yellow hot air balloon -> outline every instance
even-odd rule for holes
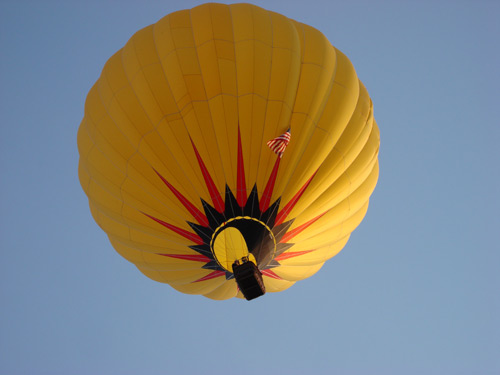
[[[249,4],[226,5],[210,3],[170,14],[133,35],[126,45],[107,61],[101,75],[87,96],[84,116],[78,132],[79,176],[95,220],[107,234],[115,250],[151,279],[168,284],[179,291],[221,300],[236,297],[254,298],[264,293],[281,291],[317,272],[325,262],[339,252],[364,216],[378,177],[379,130],[373,117],[372,102],[349,60],[315,28]]]

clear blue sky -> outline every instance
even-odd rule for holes
[[[236,299],[223,302],[178,293],[168,286],[150,281],[116,253],[92,219],[77,177],[78,155],[76,137],[86,95],[105,62],[137,30],[171,12],[201,4],[197,1],[5,1],[0,2],[0,127],[0,374],[296,374],[500,374],[500,318],[500,152],[499,1],[466,1],[255,1],[260,5],[316,27],[350,58],[373,99],[376,118],[381,129],[380,178],[366,217],[343,251],[314,276],[281,293],[271,294],[251,302]]]

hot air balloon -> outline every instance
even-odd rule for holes
[[[221,300],[236,297],[253,299],[267,292],[279,292],[314,274],[344,247],[351,233],[363,219],[378,176],[379,131],[373,116],[372,101],[349,60],[315,28],[250,4],[225,5],[211,3],[169,14],[154,24],[140,30],[106,62],[101,75],[88,94],[83,119],[78,131],[79,179],[89,201],[91,213],[118,253],[132,263],[147,277],[169,285],[181,292]]]

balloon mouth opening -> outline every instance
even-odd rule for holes
[[[216,229],[213,234],[211,239],[210,248],[217,263],[226,271],[233,272],[233,264],[246,256],[250,262],[255,264],[259,269],[263,269],[274,257],[276,250],[277,242],[271,228],[261,221],[255,218],[247,216],[238,216],[225,222]]]

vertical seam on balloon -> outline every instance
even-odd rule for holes
[[[346,163],[346,159],[345,154],[350,151],[354,147],[355,147],[357,143],[363,132],[363,130],[360,130],[359,134],[352,143],[348,150],[344,153],[340,152],[337,146],[338,142],[349,127],[349,125],[351,122],[361,99],[361,95],[359,92],[355,108],[345,127],[342,129],[342,133],[340,134],[336,144],[334,146],[331,151],[327,156],[327,157],[334,152],[338,153],[341,159],[344,164],[343,171],[338,178],[340,178],[346,172],[349,167]],[[362,127],[366,126],[367,121],[370,116],[370,109],[366,116],[366,121]],[[317,196],[318,198],[322,196],[329,189],[327,188]],[[356,156],[350,164],[350,165],[356,160]],[[341,85],[338,82],[334,82],[338,85],[344,87]],[[362,152],[363,148],[362,147],[358,154]],[[358,85],[360,84],[358,79]],[[367,137],[366,143],[369,137]]]
[[[188,132],[187,126],[183,119],[183,123],[187,133],[189,136],[189,130]],[[195,41],[192,24],[192,21],[191,24],[191,30],[193,38],[193,41]],[[191,182],[191,184],[193,184],[193,180],[192,182],[186,175],[187,180]],[[188,10],[190,17],[190,21],[191,19],[191,10]],[[199,121],[197,117],[198,116],[195,116],[198,124],[199,126]],[[198,60],[198,65],[200,69],[200,74],[201,72],[201,68]],[[197,52],[197,49],[195,44],[194,50]],[[156,47],[157,54],[159,58],[159,56],[157,48]],[[162,70],[165,72],[162,65]],[[193,186],[195,189],[196,192],[197,190],[197,189]],[[156,39],[155,41],[155,47],[156,45]],[[177,104],[176,102],[177,108],[179,108]],[[199,197],[201,197],[201,194],[199,194]],[[201,74],[199,75],[202,77],[203,77]],[[206,90],[205,92],[205,97],[206,95]],[[191,102],[193,102],[192,99]],[[189,91],[188,94],[189,96]]]
[[[251,16],[252,33],[252,37],[251,41],[253,41],[252,46],[253,49],[252,54],[253,61],[252,62],[253,66],[252,67],[252,88],[250,94],[249,92],[251,102],[250,111],[250,127],[249,164],[253,163],[251,162],[251,156],[253,155],[252,150],[254,131],[253,122],[254,124],[254,107],[255,76],[256,72],[255,59],[255,43],[256,45],[254,22],[254,9],[252,8],[250,12]],[[258,180],[260,159],[261,157],[261,145],[262,141],[260,141],[258,147],[259,152],[256,158],[258,162],[257,167],[255,170],[255,177],[254,186],[256,186]],[[261,131],[263,135],[265,127],[265,120],[262,124]],[[266,101],[266,109],[267,107],[267,102],[266,98],[262,98]],[[251,175],[249,175],[249,179],[251,182]],[[250,189],[253,189],[253,186],[250,186]],[[270,45],[271,49],[272,49],[272,44]],[[249,166],[250,171],[250,165]]]
[[[160,57],[156,40],[155,35],[155,30],[156,24],[154,24],[153,31],[153,41],[155,48],[156,54],[165,79],[165,81],[172,95],[175,106],[179,115],[179,121],[181,121],[186,132],[189,137],[189,132],[182,112],[189,104],[188,102],[184,107],[180,108],[176,97],[175,96],[162,63],[163,60]],[[175,114],[173,113],[170,114],[165,114],[162,118],[159,123],[154,125],[154,129],[158,134],[159,138],[161,139],[165,146],[165,148],[176,162],[182,172],[184,169],[179,161],[172,152],[168,146],[158,132],[158,126],[168,115]],[[198,197],[202,195],[196,187],[196,184],[184,173],[185,178],[190,184],[194,191],[197,193]],[[167,54],[164,58],[175,53],[178,64],[180,65],[177,52],[179,48],[174,47],[174,49]],[[185,151],[184,154],[185,158],[189,161],[190,157]],[[181,143],[178,138],[174,135],[175,139],[178,144],[182,144]],[[194,170],[197,168],[195,164],[189,166]],[[169,22],[169,27],[171,30],[171,26]],[[168,124],[168,120],[166,125],[170,127]],[[168,170],[167,166],[164,167]],[[189,92],[186,93],[189,95]]]
[[[174,156],[158,132],[158,127],[162,120],[166,117],[164,115],[157,124],[153,122],[146,109],[137,95],[136,96],[137,100],[143,109],[146,115],[149,119],[151,124],[152,130],[142,135],[141,139],[139,142],[139,146],[143,143],[148,144],[146,136],[150,134],[156,133],[163,142],[165,149],[169,151],[173,158],[178,164],[180,169],[183,170],[183,169],[178,160]],[[160,102],[155,95],[151,87],[149,80],[145,77],[144,81],[147,85],[149,89],[151,95],[154,99],[159,108],[161,109]],[[153,24],[152,33],[153,43],[155,47],[156,54],[158,58],[158,65],[162,66],[161,65],[161,61],[158,54],[156,44],[154,37],[154,26]],[[154,148],[150,146],[152,152],[157,156],[158,160],[162,161],[162,159],[157,153]],[[154,166],[144,157],[143,157],[147,164],[154,170],[155,170]],[[144,179],[154,185],[154,182],[146,178]],[[140,72],[142,72],[146,66],[141,66]],[[138,147],[137,154],[142,155]],[[185,176],[188,181],[190,181],[186,174]],[[134,45],[134,52],[135,50],[135,43]],[[129,79],[129,81],[131,86],[131,81]],[[181,218],[183,216],[177,215]],[[196,191],[194,184],[193,187]],[[128,79],[130,78],[126,75]]]
[[[203,82],[203,87],[205,95],[207,99],[207,107],[210,114],[211,121],[212,125],[212,129],[214,133],[214,138],[217,145],[218,146],[217,134],[216,133],[213,124],[213,118],[212,111],[210,107],[207,93],[205,83],[203,77],[200,61],[198,49],[194,33],[194,25],[192,21],[192,9],[188,10],[191,27],[191,33],[193,40],[194,45],[194,49],[196,53],[197,61],[198,68],[200,72],[200,76]],[[197,150],[191,137],[190,136],[194,151],[198,160],[199,168],[203,169],[200,163],[201,154],[200,156]],[[210,18],[210,22],[212,30],[212,40],[214,40],[213,26],[210,7],[210,4],[204,5],[209,8],[208,13]],[[206,183],[209,195],[212,199],[214,205],[217,203],[213,200],[213,195],[210,188],[209,184]],[[199,121],[197,116],[195,116],[197,121],[198,126],[200,129],[200,133],[203,134],[201,129],[202,125]],[[212,160],[209,156],[208,160],[213,171],[215,172],[216,170],[212,164]],[[210,149],[206,143],[204,138],[202,137],[205,149],[209,150]],[[222,159],[220,154],[219,147],[215,147],[219,153],[219,161],[222,163]],[[221,165],[224,176],[226,180],[225,171],[222,165]],[[214,186],[220,196],[220,193],[217,188],[217,185]],[[218,68],[219,78],[220,76],[220,71],[219,66]],[[210,173],[208,171],[209,178],[211,179]],[[202,173],[204,177],[206,173]],[[215,40],[214,42],[214,48],[215,46]],[[219,79],[220,84],[220,78]]]
[[[215,43],[215,34],[213,28],[213,22],[212,11],[210,11],[210,15],[212,28],[212,36],[214,41],[214,45],[217,58],[217,65],[219,73],[219,80],[221,91],[221,97],[225,123],[226,123],[226,140],[228,143],[228,152],[231,148],[229,147],[231,141],[227,130],[228,128],[228,118],[226,108],[224,102],[224,96],[222,84],[221,71],[219,63],[219,57],[217,51],[217,47]],[[219,158],[224,176],[225,181],[225,185],[228,185],[228,179],[224,165],[219,147],[217,147]],[[214,127],[213,127],[215,139],[217,143],[217,146],[219,146],[219,141]],[[233,158],[230,157],[229,163],[231,170],[236,170],[232,167],[233,165]],[[233,50],[234,48],[234,30],[231,18],[231,24],[231,28],[233,32]],[[232,18],[231,10],[229,5],[225,5],[228,9],[230,15]],[[236,88],[236,104],[238,107],[238,101],[237,94],[238,92]],[[236,72],[236,58],[234,55],[234,66]],[[234,213],[234,208],[232,206],[232,202],[230,201],[231,208]],[[235,77],[236,84],[237,86],[237,74]],[[209,3],[209,7],[213,6]],[[206,92],[205,86],[204,84],[205,94]],[[230,43],[230,41],[224,40],[225,41]],[[234,174],[237,175],[237,172]],[[213,119],[212,122],[213,125]]]
[[[181,215],[177,214],[169,207],[164,204],[163,200],[147,191],[143,186],[129,176],[129,172],[130,164],[128,163],[131,159],[130,157],[127,161],[125,178],[129,180],[152,198],[161,204],[164,208],[173,213],[180,219],[182,219]],[[148,113],[143,106],[140,100],[137,96],[134,90],[129,77],[123,63],[123,48],[121,53],[123,71],[125,76],[127,79],[128,85],[132,90],[139,106],[141,106],[144,112],[145,116],[149,119],[151,126],[153,130],[152,131],[156,130],[155,126],[151,120]],[[123,134],[124,138],[133,146],[128,137],[125,136],[125,135],[114,119],[109,113],[108,107],[105,107],[107,113],[109,117],[115,125],[118,131]],[[134,147],[135,151],[131,156],[138,155],[149,165],[151,166],[150,162],[142,155],[138,148]],[[146,135],[151,133],[151,131],[142,135],[140,140],[138,146],[144,141]],[[144,174],[140,173],[140,171],[135,171],[143,177],[145,181],[151,182]],[[133,124],[126,112],[122,108],[122,112],[126,118]],[[107,75],[103,74],[104,78],[108,81]],[[116,93],[113,93],[113,97],[116,97]],[[134,208],[134,207],[128,204],[130,207]],[[142,69],[137,73],[139,74]],[[122,106],[117,102],[120,107]],[[158,157],[160,160],[162,159]]]
[[[200,76],[203,82],[203,89],[205,94],[207,106],[210,115],[214,137],[217,146],[216,148],[219,154],[219,161],[223,175],[225,180],[227,180],[224,167],[223,168],[222,158],[219,151],[217,135],[215,129],[213,125],[213,118],[212,111],[210,107],[203,73],[201,67],[200,59],[198,49],[199,46],[196,43],[194,32],[194,25],[192,21],[192,11],[193,10],[189,9],[189,14],[191,26],[191,32],[194,44],[195,45],[194,49],[196,53],[198,67],[200,72]],[[212,34],[212,38],[211,38],[214,42],[214,48],[216,48],[215,43],[215,39],[213,29],[213,22],[211,14],[211,4],[205,4],[208,8],[208,15],[209,13]],[[209,156],[209,161],[214,172],[217,170],[212,164],[212,160]],[[221,85],[220,76],[220,70],[218,65],[217,67],[219,75],[219,82]],[[201,129],[202,124],[200,124],[197,117],[198,125],[202,134]],[[205,149],[210,150],[205,141]],[[216,190],[218,185],[215,185]],[[217,189],[217,191],[220,196],[220,193]],[[206,187],[210,190],[209,186]],[[202,137],[204,141],[206,140]],[[191,140],[192,144],[194,142]],[[217,202],[213,202],[214,204]]]
[[[226,184],[227,182],[227,177],[219,147],[219,142],[215,128],[213,115],[210,106],[205,83],[202,72],[199,55],[198,48],[194,34],[193,24],[192,19],[191,9],[190,8],[189,13],[191,25],[191,30],[193,39],[195,46],[194,48],[196,52],[198,67],[200,72],[200,76],[203,82],[203,87],[205,95],[207,99],[206,103],[210,114],[211,119],[212,129],[217,147],[216,147],[219,157],[219,161]],[[209,12],[210,22],[212,30],[212,38],[211,38],[214,42],[214,48],[216,49],[214,32],[213,27],[213,22],[212,13],[210,8],[211,4],[206,4],[209,8]],[[221,97],[222,95],[222,86],[220,68],[217,60],[217,67],[219,75],[219,82],[221,89]],[[206,150],[210,149],[204,141]],[[213,171],[217,170],[212,166]],[[220,196],[220,191],[217,191]],[[223,103],[223,96],[221,99]],[[215,185],[216,190],[217,189],[217,185]],[[213,161],[209,158],[210,162]],[[217,55],[217,49],[216,51],[216,57]],[[210,190],[208,186],[206,187]]]
[[[280,132],[279,130],[280,120],[282,116],[283,106],[287,104],[282,97],[282,105],[278,119],[274,129],[274,134],[279,134]],[[299,69],[299,75],[296,88],[295,87],[294,103],[297,96],[298,89],[300,81],[300,77],[302,73],[302,68]],[[270,74],[270,77],[268,89],[268,97],[266,103],[266,117],[267,115],[267,104],[269,101],[270,88],[272,79],[272,75]],[[274,54],[275,49],[274,42],[274,32],[272,36],[272,57]],[[293,109],[294,105],[293,103],[290,109],[290,120],[293,115]],[[271,21],[271,28],[273,32],[274,30],[272,24],[272,17],[270,12],[268,11]],[[268,163],[266,170],[267,175],[268,170],[273,163]],[[265,139],[261,139],[261,143],[264,143]],[[290,26],[295,30],[295,26],[291,25]],[[291,123],[286,124],[291,128]],[[279,207],[275,207],[274,210],[278,210]],[[285,19],[289,22],[292,22],[287,18]],[[289,183],[285,184],[285,190],[288,184]],[[271,64],[271,72],[272,74],[272,62]],[[281,196],[282,192],[277,195]],[[301,58],[301,66],[302,64],[302,56]],[[268,199],[272,200],[272,196]],[[288,90],[288,83],[287,85],[287,92]],[[272,193],[274,194],[274,190]],[[264,131],[263,134],[264,137]]]
[[[234,21],[232,9],[232,5],[227,5],[229,11],[231,22],[231,28],[232,32],[235,75],[236,89],[236,110],[237,116],[238,138],[237,160],[236,175],[236,194],[238,203],[240,203],[240,198],[243,194],[243,201],[241,202],[246,202],[247,196],[246,176],[245,175],[243,146],[241,141],[240,132],[240,127],[239,100],[239,90],[238,69],[236,47],[236,42],[234,26]],[[244,192],[237,191],[240,187],[240,182],[244,182]],[[244,180],[240,181],[240,168],[242,168],[242,173],[243,179]],[[231,199],[230,202],[232,212],[236,212],[232,204]],[[243,203],[242,208],[245,204]],[[227,185],[227,179],[226,182]]]
[[[272,78],[272,74],[274,62],[274,50],[275,46],[274,39],[274,28],[273,24],[272,15],[270,11],[266,10],[266,13],[269,19],[271,32],[271,60],[269,66],[269,80],[267,90],[267,97],[265,103],[265,107],[264,114],[261,137],[260,145],[259,158],[258,156],[259,163],[257,167],[257,171],[256,175],[258,181],[259,171],[261,170],[263,161],[262,158],[262,150],[265,149],[263,146],[267,140],[264,139],[266,131],[266,126],[268,110],[268,105],[269,101]],[[274,168],[274,164],[272,161],[272,157],[269,157],[270,163],[264,163],[265,175]],[[254,69],[255,67],[255,41],[256,43],[255,34],[255,21],[253,17],[253,10],[252,13],[252,21],[254,41]],[[259,188],[262,190],[261,197],[265,189],[265,185]],[[262,212],[258,219],[261,219],[263,212]],[[255,86],[252,87],[253,93],[255,90]],[[255,69],[254,71],[254,77],[255,75]],[[253,84],[255,85],[255,79]]]
[[[354,147],[359,143],[359,140],[363,133],[364,129],[361,130],[350,146],[344,153],[340,152],[337,146],[339,140],[341,140],[343,135],[349,127],[352,120],[352,115],[348,122],[343,130],[337,141],[335,145],[327,156],[327,158],[331,156],[334,152],[339,155],[339,163],[342,162],[343,166],[342,171],[337,178],[332,184],[342,177],[348,169],[355,161],[357,157],[364,150],[364,146],[360,150],[357,155],[351,162],[348,166],[346,163],[346,159],[345,155]],[[361,127],[365,128],[368,122],[372,112],[370,107],[365,117],[366,118],[363,126]],[[323,195],[328,192],[332,185],[330,185],[323,190],[317,197],[316,199],[320,199]],[[366,145],[370,137],[369,134],[366,138],[364,145],[365,145]],[[327,177],[325,175],[318,185]],[[361,94],[358,98],[358,103],[361,97]],[[336,206],[332,206],[331,209],[335,207]],[[307,209],[305,209],[301,212],[303,212]],[[356,109],[357,107],[358,104],[356,104]]]
[[[304,46],[302,45],[299,46],[301,47],[300,54],[300,60],[301,58],[300,65],[299,76],[297,81],[297,85],[296,87],[291,110],[290,119],[291,120],[296,112],[294,110],[302,76],[304,61]],[[282,192],[278,193],[281,195],[288,187],[291,181],[293,173],[292,171],[288,180],[284,185]],[[305,150],[304,148],[301,156],[299,156],[295,165],[292,169],[295,170],[295,169]],[[304,34],[303,25],[300,23],[302,34]],[[306,39],[305,35],[303,35],[303,42],[305,46]],[[305,117],[309,119],[308,113],[304,113]],[[292,24],[293,27],[296,31],[296,27]],[[286,169],[290,168],[288,164]],[[291,122],[289,125],[291,129]],[[300,43],[300,39],[299,42]]]
[[[189,106],[189,104],[193,102],[193,100],[191,100],[189,91],[186,92],[190,99],[189,103],[187,103],[184,107],[180,108],[178,102],[177,98],[175,96],[162,63],[163,60],[161,59],[158,51],[158,47],[156,42],[155,33],[155,28],[156,24],[154,24],[153,31],[153,41],[155,48],[156,54],[166,82],[172,95],[176,107],[181,121],[189,138],[190,134],[186,123],[182,111]],[[169,151],[173,158],[177,163],[180,169],[184,170],[181,164],[172,152],[169,147],[165,143],[164,139],[158,134],[160,138],[165,145],[165,148]],[[168,53],[166,57],[171,54],[175,54],[177,62],[181,66],[179,59],[177,51],[181,49],[189,49],[192,47],[178,48],[174,44],[174,49]],[[184,173],[186,180],[190,182],[190,184],[193,189],[198,195],[198,198],[202,196],[201,192],[196,188],[197,184],[196,184]],[[189,161],[190,157],[185,151],[184,154],[185,158]],[[178,138],[174,135],[175,139],[178,144],[182,144],[181,143]],[[198,167],[194,164],[191,167],[193,171]],[[156,132],[160,123],[155,125]],[[169,31],[172,30],[170,23],[169,24]],[[185,84],[185,77],[183,74],[183,80]],[[170,114],[166,114],[162,119],[163,119]],[[188,11],[191,17],[191,10]],[[164,167],[168,170],[166,166]],[[202,182],[201,180],[197,182]],[[192,110],[194,111],[194,107]]]
[[[349,166],[346,165],[345,153],[340,152],[337,147],[338,141],[342,139],[342,136],[350,126],[352,120],[357,108],[361,98],[361,95],[358,95],[357,102],[353,112],[346,125],[342,130],[335,144],[332,149],[326,157],[325,160],[334,152],[341,156],[339,157],[344,164],[343,172],[337,177],[339,178],[342,176]],[[363,131],[364,130],[360,130],[360,133],[352,143],[347,152],[353,148],[356,144]],[[317,197],[318,200],[327,190],[328,192],[328,187],[322,191]],[[322,181],[327,177],[325,175],[322,180],[321,178],[317,186],[319,186]],[[369,115],[369,111],[367,114],[367,120]],[[313,189],[314,192],[317,189]],[[340,86],[344,87],[337,83]],[[353,161],[354,162],[355,158]]]
[[[347,200],[348,208],[340,225],[339,232],[339,236],[342,232],[342,229],[346,220],[353,215],[349,215],[351,210],[350,197],[353,192],[352,187],[352,179],[348,170],[350,166],[354,163],[359,155],[363,150],[369,140],[370,136],[369,134],[364,145],[356,156],[348,166],[347,161],[345,155],[347,153],[342,153],[335,147],[333,149],[341,155],[341,159],[343,163],[343,172],[339,175],[339,179],[342,176],[346,176],[349,182],[349,188],[347,192],[345,200]],[[361,129],[360,133],[352,143],[351,146],[348,150],[351,150],[357,144],[360,137],[363,131]],[[372,107],[370,106],[366,119],[363,126],[365,128],[372,114]],[[331,210],[343,201],[336,203],[336,205],[331,207]],[[350,121],[344,129],[342,135],[349,125]],[[358,103],[361,97],[360,94],[358,97]],[[372,129],[369,133],[371,134]]]
[[[314,127],[310,132],[309,139],[305,143],[307,144],[309,140],[313,137],[317,129],[322,129],[318,127],[318,123],[321,118],[327,103],[328,97],[325,97],[323,101],[321,110],[318,110],[316,116],[312,117],[310,115],[309,110],[304,113],[306,119],[310,121],[312,126]],[[293,179],[293,176],[297,166],[299,165],[308,148],[309,147],[305,146],[295,162],[293,168],[291,168],[290,165],[287,166],[293,170],[289,175],[288,181],[284,184],[283,191],[287,189],[290,183]],[[301,67],[300,74],[295,96],[294,101],[293,107],[295,108],[295,102],[300,84],[300,80],[302,75],[302,72],[304,65],[318,65],[323,71],[325,66],[323,57],[323,64],[315,64],[305,63],[304,59],[303,51],[301,55]],[[335,81],[336,72],[337,66],[337,60],[335,60],[335,67],[333,71],[331,76],[331,80],[329,84],[329,88],[326,92],[331,95],[332,88]],[[302,49],[304,52],[305,49],[306,40],[303,23],[297,23],[300,27],[302,31],[303,37],[303,41],[304,45]],[[300,112],[292,111],[292,117]],[[300,215],[302,213],[298,213],[296,217]],[[309,104],[309,109],[311,108],[311,104]],[[325,40],[325,37],[321,34]],[[320,165],[318,169],[322,166]]]
[[[282,156],[277,156],[275,162],[267,163],[266,176],[272,164],[272,166],[268,181],[263,189],[261,202],[263,201],[265,207],[268,200],[267,205],[272,201],[272,197],[274,194],[275,183],[279,172],[279,166],[281,163]],[[268,11],[269,17],[270,15],[272,34],[272,61],[270,69],[270,78],[268,88],[268,99],[266,103],[266,116],[267,114],[267,103],[269,103],[270,93],[272,78],[272,70],[274,59],[274,52],[279,49],[284,49],[281,47],[279,48],[275,46],[274,39],[274,30],[272,13]],[[281,134],[285,129],[278,129],[280,128],[283,110],[283,107],[287,105],[283,97],[277,102],[281,102],[281,105],[275,126],[274,125],[273,135]],[[272,212],[271,217],[280,210],[278,205],[272,207]],[[289,80],[287,80],[285,95],[288,90]],[[286,124],[291,132],[291,123]],[[267,143],[265,139],[261,139],[261,143]],[[288,18],[284,17],[287,22],[291,22]],[[267,184],[272,184],[269,190]],[[294,52],[292,48],[289,48],[290,52]],[[290,115],[292,112],[293,108],[290,108]],[[277,194],[280,198],[277,199],[281,199],[281,194]],[[267,193],[269,196],[264,197]],[[280,18],[280,15],[276,16]]]
[[[281,100],[276,100],[282,104],[280,110],[279,116],[274,128],[274,134],[278,134],[284,130],[283,128],[280,132],[279,128],[282,117],[283,111],[283,107],[287,107],[290,111],[290,117],[287,126],[291,131],[291,125],[290,120],[293,114],[293,108],[294,104],[293,103],[291,109],[282,97]],[[300,81],[300,77],[302,73],[302,69],[299,69],[299,76],[297,81],[297,85],[295,89],[295,94],[293,98],[294,102],[297,96],[298,89],[298,85]],[[291,28],[295,31],[296,30],[291,20],[285,17],[286,20]],[[274,55],[274,51],[278,49],[278,48],[274,46],[274,34],[272,40],[272,55]],[[272,77],[270,73],[270,78],[268,90],[268,103],[269,101],[270,89]],[[287,80],[286,90],[285,95],[288,90],[289,86],[289,80]],[[278,212],[279,206],[274,206],[273,210]],[[293,48],[286,48],[292,53],[293,53]],[[287,182],[283,190],[284,192],[288,184]],[[271,166],[271,162],[267,167],[267,169]],[[270,191],[272,196],[274,193],[274,191]],[[271,195],[269,198],[270,202],[272,199]],[[282,192],[277,195],[281,196]],[[271,25],[272,23],[272,15],[271,17]],[[260,142],[264,143],[264,139]],[[271,66],[271,73],[272,71],[272,64]],[[302,57],[301,59],[301,65],[302,63]],[[270,16],[272,14],[269,12]],[[282,47],[279,49],[283,49]],[[288,73],[290,74],[290,70]],[[266,104],[267,109],[267,103]],[[274,172],[274,166],[273,169]]]
[[[231,150],[230,144],[236,140],[230,140],[229,137],[228,129],[231,125],[228,122],[228,112],[224,100],[224,93],[222,96],[222,104],[226,125],[226,138],[228,150]],[[237,171],[233,166],[234,160],[232,160],[237,158],[230,157],[229,164],[231,171]],[[232,15],[230,14],[231,20],[231,27],[233,31],[233,50],[234,48],[234,30],[232,20]],[[235,97],[237,108],[238,106],[238,95],[237,97],[238,91],[236,86],[236,99]],[[222,78],[219,73],[219,78],[221,86],[221,94],[223,90],[222,87]],[[223,168],[224,172],[225,180],[227,186],[228,180],[227,176],[225,172],[225,168]],[[233,64],[236,72],[236,56],[234,56]],[[234,78],[237,86],[237,75],[236,74]],[[230,202],[231,208],[234,213],[234,207],[232,207],[232,202]],[[229,5],[225,5],[228,9],[231,12],[231,11]],[[231,96],[228,92],[227,96]],[[230,41],[225,40],[229,43]],[[216,58],[219,60],[219,57]],[[220,158],[221,156],[219,151]],[[217,49],[216,52],[217,55]],[[220,68],[219,71],[220,73]],[[237,152],[236,155],[237,157]],[[222,162],[222,157],[221,160]]]
[[[143,110],[145,115],[149,120],[152,130],[149,131],[142,135],[135,153],[141,156],[148,165],[154,170],[153,164],[143,156],[139,150],[139,146],[144,142],[146,144],[145,138],[148,134],[157,133],[158,124],[154,124],[148,112],[143,105],[142,102],[134,90],[132,90],[136,98],[138,103]],[[142,190],[149,195],[154,198],[158,201],[169,211],[169,215],[165,215],[171,217],[170,214],[173,214],[178,217],[180,221],[185,222],[184,218],[180,214],[176,213],[173,209],[165,205],[161,200],[150,193],[145,189],[141,186]],[[123,53],[122,56],[122,64],[124,68],[124,72],[130,87],[133,88],[132,83],[123,63]],[[145,78],[144,80],[149,88],[150,93],[155,100],[158,105],[158,100],[151,89],[149,81]],[[153,38],[153,43],[155,46],[155,50],[157,53],[156,43],[154,37],[154,24],[152,27],[151,34]],[[135,42],[132,38],[131,41],[134,53],[137,55],[136,51]],[[153,148],[151,148],[153,153],[156,155],[159,160],[163,160],[156,153]],[[145,180],[154,185],[153,182],[148,179],[142,174]],[[140,66],[139,74],[144,70],[145,66]],[[157,52],[158,61],[161,67],[161,61]],[[182,167],[174,156],[174,160],[176,160],[179,166],[182,171]],[[127,164],[127,169],[129,168],[129,164]],[[165,144],[166,149],[168,149],[167,145]],[[140,186],[137,182],[136,184]]]
[[[203,88],[207,99],[207,106],[211,118],[212,130],[214,134],[214,140],[215,140],[219,157],[219,161],[225,181],[226,186],[228,181],[222,158],[221,152],[219,148],[219,141],[215,127],[214,120],[207,93],[204,76],[201,67],[198,48],[194,34],[191,9],[189,13],[191,25],[191,30],[196,53],[198,66],[203,84]],[[226,140],[229,142],[227,131],[227,120],[228,122],[224,101],[220,67],[218,60],[217,48],[215,42],[215,38],[213,26],[213,20],[211,8],[211,4],[208,4],[209,10],[208,15],[210,19],[212,31],[212,37],[216,54],[217,63],[217,67],[219,75],[219,81],[221,92],[221,98],[224,111],[224,119],[226,123]],[[218,271],[214,271],[213,273],[195,281],[201,281]],[[225,271],[217,275],[214,277],[225,275]],[[218,286],[210,290],[211,293],[221,285]],[[205,143],[205,149],[209,149]],[[230,167],[232,164],[232,160],[230,160]],[[234,64],[236,67],[236,62],[234,59]],[[235,208],[231,207],[233,211],[233,213]],[[233,45],[234,43],[234,36],[233,38]],[[237,76],[235,78],[237,81]]]
[[[182,108],[180,108],[177,101],[175,97],[166,73],[162,63],[162,59],[159,54],[155,34],[156,23],[153,26],[153,41],[155,48],[156,54],[165,79],[166,84],[172,94],[173,100],[178,111],[174,113],[178,113],[180,117],[179,119],[182,123],[189,137],[189,132],[185,123],[184,117],[182,114],[182,110],[187,107],[188,104]],[[179,167],[182,172],[184,169],[179,161],[172,152],[168,146],[158,132],[158,127],[162,120],[166,118],[168,115],[175,114],[173,113],[169,114],[165,114],[158,124],[154,125],[155,130],[165,146],[165,148],[176,162]],[[199,199],[202,195],[202,194],[197,188],[195,183],[184,173],[185,178],[190,184],[193,189],[197,194]],[[175,48],[164,57],[165,58],[171,54],[176,52],[180,48],[173,47]],[[176,142],[180,145],[179,139],[174,135]],[[186,160],[190,159],[188,154],[184,153]],[[195,165],[190,166],[194,170],[198,167]],[[164,165],[165,169],[169,170],[168,167]],[[177,57],[177,61],[179,64],[178,55]],[[168,126],[168,121],[166,121]],[[162,160],[161,158],[158,159]],[[169,25],[170,28],[170,22]]]

